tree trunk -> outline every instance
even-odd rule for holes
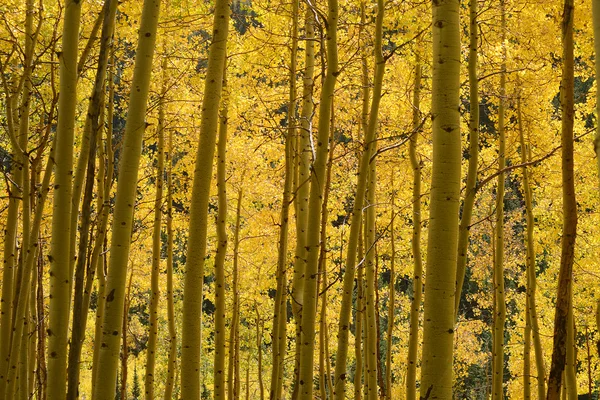
[[[226,86],[226,75],[223,76],[223,91],[220,120],[218,133],[217,164],[218,209],[217,222],[217,246],[214,265],[215,271],[215,343],[214,366],[214,399],[219,400],[225,400],[225,368],[226,338],[225,317],[226,313],[225,302],[225,258],[228,244],[227,227],[226,165],[228,110],[228,94]]]
[[[433,159],[427,256],[426,285],[424,304],[423,349],[420,397],[426,399],[452,399],[452,369],[457,249],[461,159],[459,97],[460,50],[459,1],[455,0],[433,2],[433,70],[432,85]]]
[[[505,156],[505,114],[506,100],[506,41],[505,1],[501,0],[500,4],[501,10],[501,38],[502,56],[500,80],[500,101],[498,111],[498,126],[497,130],[499,139],[498,162],[498,177],[496,195],[495,234],[495,242],[496,248],[494,262],[494,272],[495,280],[494,287],[495,311],[493,315],[494,327],[494,337],[492,354],[493,356],[492,381],[492,400],[503,400],[504,353],[504,335],[506,315],[504,280],[504,207],[505,177],[503,171],[506,165]]]
[[[566,361],[567,329],[573,329],[568,323],[568,315],[572,305],[572,289],[574,253],[577,224],[577,207],[574,188],[573,153],[574,95],[574,67],[573,22],[574,4],[573,0],[565,0],[564,4],[562,28],[563,52],[563,71],[560,90],[561,97],[562,125],[561,141],[562,149],[562,178],[563,200],[563,234],[561,240],[561,260],[557,291],[554,324],[553,351],[548,383],[547,400],[558,400]]]
[[[137,181],[142,144],[142,139],[145,127],[145,118],[157,29],[160,4],[160,0],[144,0],[135,64],[122,149],[112,228],[110,259],[105,292],[105,297],[99,300],[105,302],[104,316],[102,322],[102,335],[97,362],[94,366],[95,372],[94,399],[99,400],[108,400],[114,397],[112,385],[105,384],[116,380],[119,351],[119,330],[124,312],[126,276],[132,230],[133,214],[136,197]]]
[[[50,295],[48,341],[48,385],[47,399],[52,400],[64,399],[66,395],[66,384],[67,348],[71,276],[70,271],[70,228],[71,207],[74,130],[77,94],[76,87],[77,83],[76,66],[81,2],[70,0],[66,2],[62,39],[62,52],[59,58],[60,66],[60,93],[58,109],[58,118],[55,161],[54,200],[53,204],[51,249],[48,257],[50,261]]]
[[[303,75],[302,107],[300,121],[300,130],[298,135],[297,158],[297,175],[295,188],[296,236],[296,247],[291,292],[292,311],[295,319],[295,352],[293,400],[297,400],[300,388],[298,384],[301,353],[301,327],[306,263],[307,259],[307,240],[308,218],[310,186],[311,141],[313,136],[312,121],[314,111],[313,98],[315,59],[315,18],[313,9],[307,5],[305,16],[305,65]]]
[[[337,0],[328,0],[327,31],[326,35],[327,67],[324,79],[319,107],[318,135],[316,139],[316,152],[310,172],[310,192],[308,204],[306,259],[303,294],[301,335],[301,355],[298,386],[300,400],[312,400],[313,386],[316,308],[317,292],[318,258],[320,245],[320,220],[325,180],[331,112],[331,106],[338,74],[337,47],[337,37],[338,7]]]
[[[217,0],[214,12],[213,28],[214,36],[210,45],[203,100],[199,143],[197,152],[191,203],[190,208],[186,271],[184,285],[181,364],[181,397],[187,400],[200,400],[200,365],[201,343],[200,339],[202,304],[202,291],[204,272],[204,261],[206,253],[206,241],[208,222],[208,208],[218,122],[218,114],[226,54],[230,10],[228,0]]]
[[[523,369],[523,396],[524,400],[530,400],[531,398],[531,340],[531,334],[530,313],[528,304],[526,304],[525,326],[524,330]],[[528,303],[527,295],[526,297],[526,303]]]
[[[419,318],[421,305],[423,285],[422,278],[421,231],[421,171],[422,165],[417,154],[418,141],[420,133],[421,120],[420,106],[422,69],[419,52],[417,56],[415,71],[415,80],[413,92],[413,130],[409,145],[409,152],[413,176],[412,211],[413,226],[411,243],[414,262],[413,271],[413,294],[411,299],[410,318],[410,327],[406,376],[406,400],[416,400],[416,371],[418,359],[419,333]]]
[[[166,222],[167,228],[167,307],[168,322],[169,342],[169,352],[167,372],[167,378],[165,384],[164,400],[171,400],[172,398],[177,362],[177,342],[175,320],[173,285],[173,253],[174,237],[172,224],[173,220],[172,192],[173,192],[172,172],[173,162],[173,131],[169,130],[169,152],[167,156],[168,163],[167,176],[167,218]]]
[[[388,304],[387,337],[386,366],[385,370],[386,374],[385,378],[386,384],[386,400],[392,400],[392,349],[393,335],[395,324],[395,282],[396,278],[395,263],[396,248],[395,243],[395,231],[394,227],[395,223],[395,208],[394,178],[393,180],[394,172],[392,170],[391,185],[391,189],[392,193],[391,198],[392,213],[391,217],[390,226],[391,256],[390,264],[389,297]]]
[[[531,327],[531,333],[534,346],[536,368],[537,372],[537,391],[539,399],[544,399],[545,395],[545,375],[546,377],[538,320],[536,302],[536,286],[537,288],[535,265],[534,230],[535,221],[532,210],[532,195],[527,167],[522,167],[523,183],[523,190],[525,199],[527,231],[526,234],[526,249],[527,289],[526,293],[527,299],[526,305],[528,313],[528,322]],[[528,147],[525,143],[524,136],[521,109],[521,100],[519,96],[517,100],[517,113],[520,145],[521,149],[521,161],[523,164],[530,160]]]
[[[81,221],[79,229],[79,243],[75,271],[75,275],[73,315],[68,361],[68,374],[67,399],[72,400],[78,399],[81,350],[85,336],[85,331],[87,319],[87,309],[84,303],[84,282],[89,239],[89,234],[91,222],[91,208],[94,184],[96,160],[97,136],[102,134],[101,115],[104,103],[105,85],[105,80],[116,12],[117,4],[116,0],[106,0],[103,10],[105,16],[103,20],[101,44],[94,85],[89,103],[87,117],[90,124],[89,139],[89,151],[87,157],[87,167],[84,196],[81,212]],[[74,214],[79,215],[77,208],[78,204],[72,204]],[[90,283],[95,271],[88,269],[88,273],[92,273],[88,279]],[[71,229],[76,229],[72,224]],[[71,245],[75,245],[72,240]]]
[[[163,55],[162,66],[162,88],[159,103],[157,131],[157,160],[156,191],[154,205],[154,214],[152,244],[151,296],[150,302],[149,313],[150,314],[146,365],[145,376],[145,398],[148,400],[154,400],[154,390],[156,354],[158,335],[158,307],[160,296],[159,283],[162,241],[161,240],[162,211],[164,176],[165,151],[164,138],[165,114],[165,98],[167,91],[167,79],[166,74],[167,58]]]
[[[292,4],[292,38],[290,68],[290,84],[288,106],[288,131],[285,140],[285,172],[280,222],[276,282],[277,282],[272,333],[272,366],[269,400],[277,400],[282,397],[283,381],[283,363],[285,355],[286,345],[287,313],[286,279],[288,240],[289,213],[294,175],[294,143],[297,131],[296,126],[296,74],[298,39],[298,1],[294,0]],[[314,44],[306,42],[307,49]],[[308,103],[312,106],[312,101]]]
[[[469,100],[470,104],[469,111],[469,153],[467,177],[464,200],[460,222],[458,243],[457,260],[456,292],[455,299],[455,321],[458,317],[459,308],[467,261],[470,227],[472,214],[476,191],[477,174],[479,154],[479,83],[477,71],[478,67],[478,49],[479,41],[477,16],[478,16],[478,0],[470,0],[469,3],[469,31],[470,35],[468,67],[469,81]]]
[[[240,395],[240,384],[239,365],[240,359],[239,336],[240,307],[239,300],[239,282],[238,271],[239,249],[239,234],[241,219],[241,204],[243,193],[241,186],[238,191],[238,195],[236,211],[236,221],[234,235],[233,262],[232,283],[232,293],[233,299],[231,328],[230,326],[229,349],[228,382],[228,390],[229,400],[238,400]]]

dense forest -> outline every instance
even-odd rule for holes
[[[3,0],[0,5],[0,219],[2,249],[0,323],[0,398],[25,400],[202,399],[382,400],[405,399],[596,399],[600,398],[600,105],[596,79],[600,64],[600,1],[484,0]]]

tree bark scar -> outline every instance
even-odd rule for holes
[[[106,302],[112,302],[114,299],[115,289],[113,288],[109,294],[108,294],[106,298]]]
[[[433,389],[433,385],[431,385],[427,390],[427,391],[425,395],[426,396],[422,396],[421,395],[420,400],[428,400],[431,394],[431,392]]]

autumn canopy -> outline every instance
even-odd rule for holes
[[[600,398],[600,97],[600,1],[496,0],[3,0],[0,5],[0,295],[0,399],[36,400],[199,399],[239,400],[594,399]]]

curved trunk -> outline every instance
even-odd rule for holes
[[[143,135],[145,127],[145,118],[154,51],[157,32],[157,27],[160,4],[160,0],[145,0],[142,12],[132,85],[120,163],[112,229],[110,259],[104,299],[99,300],[105,302],[101,342],[97,361],[94,365],[95,372],[94,398],[98,400],[108,400],[114,397],[113,386],[105,382],[116,382],[120,346],[119,339],[119,332],[124,313],[126,278],[132,229],[134,205],[136,200],[137,182]]]

